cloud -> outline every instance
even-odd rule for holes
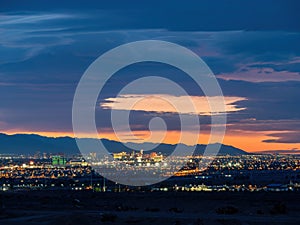
[[[5,26],[10,25],[10,26],[14,25],[31,24],[41,23],[46,21],[55,20],[59,20],[69,18],[73,18],[73,16],[69,14],[58,14],[52,13],[54,14],[36,14],[32,15],[28,14],[18,15],[1,15],[0,27],[1,26]]]
[[[128,2],[120,1],[104,1],[90,0],[88,4],[82,0],[76,1],[67,0],[62,2],[57,0],[48,1],[46,5],[43,1],[36,1],[30,0],[23,3],[15,0],[10,0],[9,3],[1,4],[1,11],[27,11],[29,10],[37,12],[58,11],[85,11],[90,15],[94,17],[94,24],[101,26],[108,26],[112,29],[118,29],[122,27],[125,29],[144,29],[161,28],[169,30],[182,31],[199,31],[248,30],[285,30],[292,31],[299,30],[299,22],[300,20],[298,11],[299,5],[299,1],[276,0],[278,1],[267,0],[263,1],[255,0],[244,2],[237,0],[224,1],[212,0],[205,0],[199,1],[195,0],[189,1],[189,5],[182,1],[172,0],[161,1],[157,0],[147,1],[134,1]],[[99,11],[109,13],[112,15],[110,20],[101,21],[97,16]]]
[[[1,32],[0,41],[0,49],[2,53],[0,60],[1,64],[21,62],[29,59],[54,46],[67,45],[72,43],[72,39],[63,35],[62,30],[66,29],[63,21],[77,18],[77,15],[65,14],[57,14],[53,13],[43,14],[39,13],[33,14],[22,14],[13,14],[1,15],[0,28]]]
[[[238,71],[231,73],[227,74],[223,74],[217,75],[217,77],[226,80],[241,80],[249,82],[277,82],[296,81],[300,81],[300,73],[298,72],[280,71],[276,71],[272,68],[249,68],[247,69],[239,69]]]
[[[229,130],[238,131],[244,130],[249,131],[254,133],[257,132],[267,132],[278,133],[278,131],[283,132],[289,131],[294,132],[300,132],[300,120],[291,120],[293,119],[287,120],[258,120],[254,118],[244,119],[232,121],[231,121],[230,117],[228,122],[227,127]]]
[[[224,97],[225,108],[223,108],[223,97],[215,96],[216,97],[194,96],[183,96],[159,95],[130,95],[122,95],[118,97],[114,98],[109,98],[105,99],[105,102],[101,103],[100,106],[105,109],[122,110],[127,110],[140,111],[162,113],[170,113],[189,114],[208,115],[212,115],[220,113],[228,113],[240,111],[246,108],[237,108],[236,102],[247,100],[245,98],[237,97]],[[210,108],[210,104],[214,104],[214,107]]]
[[[285,131],[287,132],[273,133],[267,135],[274,138],[268,139],[263,140],[263,142],[268,143],[300,143],[300,138],[299,131],[297,132]]]

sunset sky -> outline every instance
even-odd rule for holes
[[[138,1],[58,1],[30,1],[8,1],[0,3],[0,132],[9,134],[18,133],[34,133],[50,136],[72,136],[72,103],[76,87],[82,75],[91,63],[104,52],[125,43],[142,40],[160,40],[173,42],[189,49],[201,57],[214,73],[223,92],[226,105],[227,127],[224,143],[249,151],[300,149],[300,2],[291,0],[241,1],[236,0],[222,1],[213,0],[201,1]],[[146,62],[128,66],[119,71],[109,80],[99,96],[95,110],[98,130],[100,138],[117,139],[111,127],[110,110],[132,110],[129,121],[136,139],[130,137],[125,141],[157,141],[163,138],[164,143],[177,143],[180,135],[179,114],[196,113],[202,125],[198,143],[207,143],[209,137],[211,112],[204,94],[191,78],[177,68],[155,62]],[[172,80],[185,89],[188,95],[171,96],[164,93],[128,93],[117,97],[118,92],[126,85],[135,80],[145,76],[159,76]],[[165,120],[168,131],[154,130],[150,139],[148,123],[154,117],[160,117]],[[185,105],[187,99],[191,99],[197,111],[192,112],[188,109],[178,112],[167,100]],[[190,133],[196,131],[191,124]],[[133,108],[128,106],[137,101]],[[189,139],[183,142],[189,145]],[[129,134],[123,133],[124,138]]]

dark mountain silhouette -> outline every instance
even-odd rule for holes
[[[67,155],[72,155],[80,153],[78,148],[76,144],[76,139],[69,137],[46,137],[34,134],[19,134],[9,135],[0,133],[0,154],[14,154],[31,155],[37,152],[46,153],[63,153]],[[132,148],[125,147],[122,143],[105,139],[101,139],[103,143],[110,152],[132,151]],[[249,154],[241,149],[236,148],[232,146],[225,145],[221,145],[218,155],[231,155],[235,156]],[[161,144],[152,150],[153,151],[160,152],[167,155],[171,154],[176,146],[177,145],[165,144]],[[155,144],[151,143],[135,144],[137,143],[129,143],[136,149],[149,149],[155,147]],[[205,145],[200,144],[196,146],[194,154],[197,155],[203,154],[206,147]],[[85,139],[83,140],[91,144],[100,140],[94,139]],[[189,148],[191,147],[181,144],[185,148]]]
[[[288,150],[271,150],[261,151],[258,153],[263,154],[300,154],[300,150],[298,149],[292,149]]]

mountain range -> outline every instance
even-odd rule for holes
[[[34,134],[17,134],[9,135],[0,133],[0,154],[11,154],[28,155],[32,155],[37,152],[57,154],[55,153],[63,153],[67,155],[72,155],[80,153],[78,148],[76,142],[75,138],[67,137],[47,137]],[[154,149],[148,152],[154,151],[159,152],[167,155],[171,154],[176,146],[171,144],[161,144],[157,146],[153,143],[145,143],[141,144],[133,143],[129,143],[136,149]],[[100,139],[105,146],[111,153],[125,151],[133,151],[124,145],[120,142],[104,139]],[[228,145],[221,145],[218,155],[230,155],[234,156],[250,154],[242,150]],[[198,144],[195,149],[194,155],[202,155],[207,145]],[[91,138],[89,139],[84,140],[92,143],[100,140]],[[189,146],[182,144],[185,148],[189,148]]]

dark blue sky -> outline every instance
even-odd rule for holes
[[[154,39],[174,42],[190,49],[199,55],[208,65],[217,77],[225,96],[233,96],[247,99],[236,103],[238,107],[246,109],[228,115],[227,144],[245,147],[242,143],[233,141],[241,136],[250,138],[248,149],[285,149],[300,148],[300,108],[299,104],[300,88],[300,1],[257,1],[214,1],[199,1],[51,1],[1,1],[0,9],[0,131],[9,133],[20,132],[46,132],[68,133],[72,132],[71,116],[73,96],[76,86],[82,74],[97,57],[114,47],[132,41]],[[188,77],[173,69],[159,65],[143,64],[134,68],[128,68],[116,75],[107,86],[100,101],[113,96],[125,84],[142,75],[158,74],[172,79],[189,90],[189,95],[198,96],[203,95]],[[135,119],[131,121],[139,130],[147,129],[147,122],[153,114],[145,112],[135,112]],[[107,116],[108,111],[99,109],[100,113],[97,120],[99,127],[109,130],[110,124],[105,120],[101,120],[102,116]],[[179,130],[175,115],[164,115],[171,130]],[[205,125],[206,119],[202,118]],[[251,147],[251,141],[255,142]]]

